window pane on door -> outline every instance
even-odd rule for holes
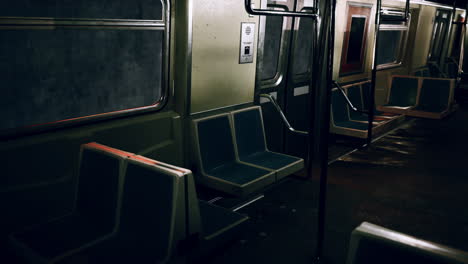
[[[311,60],[311,55],[313,36],[313,19],[307,18],[303,18],[299,20],[299,29],[297,33],[296,41],[294,49],[294,60],[293,71],[294,75],[304,74],[308,72]]]
[[[402,37],[403,31],[380,31],[378,37],[378,44],[377,65],[392,63],[397,63],[399,54],[400,45]]]
[[[351,24],[350,36],[348,45],[347,58],[347,63],[359,63],[361,60],[361,53],[363,45],[364,38],[364,34],[366,22],[366,17],[353,17]]]
[[[260,71],[261,80],[267,80],[272,79],[275,77],[278,70],[278,63],[280,54],[281,40],[282,36],[283,18],[278,16],[267,16],[266,19],[265,34],[264,45],[263,62],[263,66]]]

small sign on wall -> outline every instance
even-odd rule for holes
[[[242,24],[241,22],[241,29],[240,48],[240,52],[239,63],[242,64],[249,63],[253,63],[254,55],[254,51],[255,29],[255,23],[247,23],[243,22]]]

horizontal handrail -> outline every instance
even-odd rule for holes
[[[255,15],[276,16],[295,17],[304,17],[317,19],[318,18],[318,14],[317,13],[305,12],[300,12],[282,11],[278,10],[260,9],[256,9],[252,8],[252,0],[245,0],[245,8],[248,14]]]
[[[384,9],[383,11],[381,8],[380,13],[384,15],[401,16],[401,18],[390,18],[392,19],[386,18],[381,18],[385,21],[408,22],[410,17],[410,0],[406,0],[405,9],[404,11],[392,10],[388,10]]]
[[[407,22],[407,19],[405,11],[384,10],[381,10],[381,15],[389,15],[387,16],[382,16],[382,21],[388,21],[403,22]]]
[[[345,92],[344,89],[338,82],[334,81],[333,82],[333,83],[338,89],[341,93],[342,95],[345,99],[349,107],[355,112],[363,113],[364,114],[368,114],[368,112],[366,111],[357,109],[352,103],[351,101]]]
[[[284,113],[274,98],[274,97],[269,94],[261,94],[258,96],[263,97],[269,99],[269,100],[274,106],[280,115],[284,123],[289,130],[294,133],[302,135],[309,135],[309,133],[305,131],[302,131],[294,129],[289,122],[286,117]]]

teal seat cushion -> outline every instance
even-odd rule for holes
[[[73,213],[61,217],[46,223],[35,226],[18,233],[13,234],[11,238],[15,244],[19,243],[28,248],[37,256],[46,259],[52,259],[84,245],[111,233],[114,229],[117,221],[117,213],[119,189],[119,173],[120,163],[119,159],[95,150],[85,148],[83,149],[78,182],[78,188],[76,202]]]
[[[241,185],[248,183],[261,177],[267,175],[269,171],[251,166],[235,162],[231,162],[222,165],[216,168],[206,171],[208,175],[230,182]]]
[[[354,106],[358,109],[363,109],[363,99],[361,95],[361,89],[360,85],[356,85],[358,86],[352,86],[347,89],[347,93],[348,97]],[[353,120],[365,121],[367,119],[362,113],[350,110],[349,109],[350,117]]]
[[[230,123],[228,115],[225,115],[205,120],[203,120],[198,122],[198,136],[202,165],[205,171],[209,171],[210,170],[231,162],[235,161],[235,154]]]
[[[345,121],[343,122],[335,122],[335,125],[339,127],[354,129],[367,131],[368,129],[368,124],[364,123],[355,122],[351,121]]]
[[[369,106],[370,96],[370,92],[371,84],[370,82],[366,82],[361,85],[362,89],[363,107],[362,109],[366,111],[368,111],[370,110]],[[381,115],[384,113],[382,112],[377,110],[376,106],[374,106],[374,114],[377,115]]]
[[[259,152],[266,150],[265,137],[262,124],[261,113],[258,108],[251,109],[235,113],[233,116],[235,125],[235,131],[238,153],[240,157],[247,156]]]
[[[448,108],[448,102],[450,94],[450,80],[425,79],[423,82],[418,106],[415,109],[417,110],[431,112],[442,112]]]
[[[158,262],[163,261],[167,256],[171,246],[173,219],[175,199],[174,187],[176,183],[175,177],[166,173],[132,163],[129,163],[124,188],[121,211],[121,220],[119,233],[117,239],[122,246],[128,252],[132,254],[134,258],[147,259],[152,259]]]
[[[368,121],[368,115],[363,114],[361,113],[355,112],[355,114],[353,115],[351,115],[351,119],[357,121]]]
[[[416,105],[417,94],[418,90],[418,78],[400,77],[393,77],[389,100],[387,106],[394,106],[405,107],[412,106]]]
[[[349,121],[349,116],[348,107],[346,102],[343,96],[340,92],[339,90],[336,90],[332,91],[332,110],[333,120],[335,123]]]
[[[271,169],[276,170],[280,169],[300,160],[299,158],[289,156],[277,153],[266,151],[261,152],[257,152],[247,156],[241,157],[241,161],[257,165],[263,167]]]
[[[97,221],[91,217],[77,214],[75,213],[44,224],[39,227],[15,235],[14,239],[19,242],[25,245],[43,259],[51,259],[64,253],[82,246],[87,243],[107,234],[106,226],[103,222]]]
[[[457,78],[458,74],[458,66],[454,63],[448,63],[447,66],[447,75],[451,78]]]
[[[113,157],[88,149],[83,149],[80,172],[78,183],[78,191],[76,205],[76,210],[81,214],[105,223],[106,231],[111,233],[116,223],[117,217],[116,213],[118,204],[119,175],[120,161]]]

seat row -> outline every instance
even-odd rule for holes
[[[389,80],[389,90],[386,104],[378,107],[379,110],[393,113],[404,114],[410,116],[435,119],[439,119],[443,118],[449,114],[454,110],[454,93],[455,79],[437,78],[394,75]]]
[[[172,257],[182,242],[194,237],[208,243],[215,243],[224,236],[234,233],[249,217],[206,203],[197,199],[192,171],[96,143],[89,143],[81,146],[80,157],[80,168],[74,207],[69,214],[57,218],[13,233],[9,236],[10,244],[20,256],[29,263],[70,263],[83,258],[89,263],[145,263],[150,262],[164,263]]]
[[[367,138],[368,134],[368,115],[363,113],[369,110],[368,102],[370,87],[370,81],[361,82],[348,85],[342,87],[345,93],[355,108],[362,110],[360,111],[354,111],[348,104],[338,88],[332,89],[331,112],[330,131],[335,134],[343,135],[360,138]],[[376,135],[381,134],[395,127],[403,121],[405,117],[402,115],[379,111],[375,110],[375,114],[373,122],[373,134]]]
[[[270,151],[267,147],[261,109],[258,105],[240,110],[193,120],[193,139],[195,151],[194,159],[197,163],[198,180],[204,185],[237,196],[244,196],[261,189],[303,168],[304,164],[303,159]]]

